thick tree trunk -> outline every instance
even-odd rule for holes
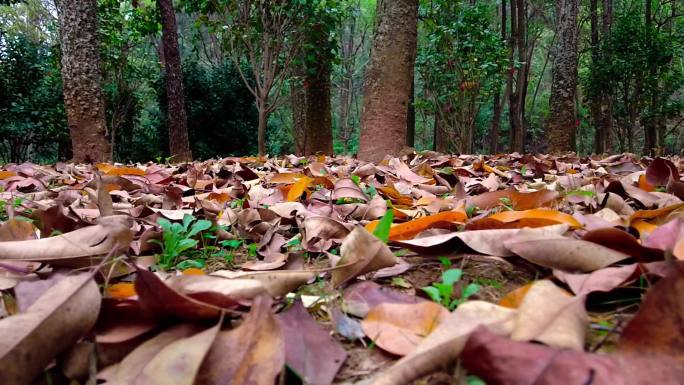
[[[174,161],[182,162],[192,160],[192,154],[190,148],[187,127],[187,118],[185,108],[181,63],[176,25],[176,18],[172,0],[156,0],[160,12],[162,31],[162,38],[164,58],[167,99],[167,121],[169,140],[169,149]]]
[[[110,145],[107,138],[105,104],[100,84],[101,80],[100,57],[97,24],[97,0],[84,0],[76,1],[58,0],[60,35],[63,90],[66,116],[72,142],[73,162],[100,162],[110,160]]]
[[[319,56],[317,63],[316,74],[307,76],[306,101],[305,128],[305,154],[309,155],[319,153],[332,155],[333,151],[332,119],[331,102],[331,64],[330,59],[324,54]]]
[[[511,91],[509,95],[509,101],[510,143],[511,151],[520,152],[524,152],[525,131],[524,118],[524,108],[527,84],[528,72],[530,67],[529,58],[527,52],[527,33],[526,29],[527,17],[526,18],[527,9],[525,0],[510,0],[511,12],[511,40],[510,45],[512,50],[517,50],[517,59],[520,63],[524,63],[521,67],[517,69],[515,79],[515,88],[511,87]]]
[[[552,84],[549,104],[550,114],[548,121],[548,151],[554,153],[565,152],[575,150],[573,142],[576,118],[575,103],[577,89],[577,69],[578,37],[579,33],[577,19],[579,8],[579,0],[558,0],[557,5],[557,42],[552,73]]]
[[[370,61],[365,78],[360,140],[358,157],[362,159],[372,161],[378,161],[388,154],[398,154],[405,145],[408,107],[411,85],[413,81],[417,39],[417,22],[418,0],[379,0],[377,4],[377,21]]]

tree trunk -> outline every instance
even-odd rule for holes
[[[600,121],[598,125],[598,129],[601,133],[602,147],[604,152],[610,152],[612,147],[613,115],[612,89],[610,87],[601,91],[600,110]],[[602,30],[601,32],[604,39],[609,34],[612,24],[613,0],[603,0],[602,21]]]
[[[332,155],[333,150],[331,98],[331,62],[329,57],[324,54],[318,56],[316,74],[307,76],[306,99],[305,130],[306,134],[305,149],[305,154],[309,155],[319,153]]]
[[[407,114],[406,144],[406,146],[411,147],[415,147],[415,131],[416,125],[415,104],[415,82],[411,81],[411,86],[409,102]]]
[[[507,97],[509,82],[506,82],[506,90],[504,90],[503,99],[501,96],[500,86],[497,86],[494,96],[493,105],[493,113],[490,132],[490,153],[495,155],[499,150],[499,140],[502,112],[505,99]],[[502,40],[505,42],[507,38],[506,34],[507,22],[506,1],[502,1],[500,11],[501,20],[500,23],[500,28]]]
[[[576,118],[575,104],[577,81],[577,69],[578,37],[579,33],[577,21],[579,9],[579,0],[558,0],[557,5],[557,42],[552,73],[552,81],[549,105],[550,113],[548,121],[548,152],[558,153],[575,150],[573,142]]]
[[[176,18],[172,0],[157,0],[161,21],[165,71],[165,79],[167,95],[167,121],[169,140],[169,149],[174,161],[182,162],[192,160],[192,155],[189,143],[182,76],[181,62],[176,25]]]
[[[448,143],[447,134],[444,130],[440,120],[440,115],[436,114],[434,118],[434,150],[438,152],[446,153],[448,150]]]
[[[524,153],[525,128],[524,123],[524,107],[529,67],[529,59],[527,54],[526,9],[526,0],[511,0],[511,37],[510,46],[513,51],[517,50],[517,60],[522,63],[521,67],[517,69],[517,73],[515,77],[515,88],[511,87],[511,91],[509,96],[510,147],[512,151]]]
[[[258,106],[258,151],[260,156],[266,155],[266,131],[268,120],[268,115],[266,109],[266,107],[262,106]]]
[[[418,0],[379,0],[377,4],[377,21],[370,61],[365,77],[363,106],[361,122],[361,130],[358,157],[370,161],[378,161],[388,154],[398,155],[406,143],[407,118],[411,87],[413,82],[417,39],[417,22]]]
[[[300,156],[305,155],[306,145],[306,91],[300,91],[291,96],[291,104],[293,128],[293,132],[295,148],[295,153]],[[302,66],[297,66],[295,76],[304,78],[306,70]]]
[[[105,104],[100,84],[101,80],[100,57],[97,24],[97,1],[91,0],[69,1],[58,1],[60,34],[62,74],[65,110],[72,143],[73,162],[100,162],[110,160],[110,145],[107,139]]]

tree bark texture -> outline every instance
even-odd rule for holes
[[[306,108],[305,129],[306,133],[305,154],[308,155],[320,153],[332,155],[333,151],[332,118],[331,95],[331,64],[329,60],[320,60],[318,63],[317,74],[308,77],[308,86],[306,90]]]
[[[511,68],[510,75],[511,88],[509,94],[509,115],[510,131],[509,135],[510,149],[513,152],[524,152],[525,138],[525,125],[524,118],[526,94],[529,70],[531,57],[527,53],[528,49],[527,28],[527,4],[526,0],[510,0],[510,18],[511,32],[509,46],[512,51],[517,51],[517,59],[522,65],[518,69]],[[513,85],[513,73],[515,73],[515,82]]]
[[[398,154],[404,147],[406,139],[407,118],[411,87],[413,81],[417,39],[417,22],[418,0],[379,0],[377,4],[377,20],[370,60],[364,83],[364,97],[361,121],[361,130],[358,157],[370,161],[378,161],[388,154]]]
[[[106,125],[105,104],[101,88],[101,74],[97,22],[97,0],[85,0],[73,1],[63,0],[58,2],[60,34],[63,90],[66,115],[72,143],[73,162],[100,162],[110,160],[110,145],[107,138],[108,134]]]
[[[156,0],[160,13],[162,29],[162,39],[164,59],[166,88],[167,94],[167,121],[169,140],[169,149],[174,161],[188,161],[193,160],[189,142],[187,127],[187,118],[185,108],[180,51],[179,50],[175,11],[171,0]]]
[[[557,34],[552,73],[552,82],[549,106],[550,114],[548,121],[548,151],[554,153],[564,152],[574,150],[573,140],[576,123],[575,101],[577,89],[578,37],[579,33],[577,19],[579,8],[579,0],[559,0],[557,4]]]
[[[406,141],[406,146],[410,147],[414,147],[415,143],[416,114],[415,107],[415,81],[412,81],[411,86],[408,108],[407,115]]]

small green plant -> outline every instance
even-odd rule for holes
[[[461,269],[448,269],[443,272],[441,278],[441,282],[432,284],[431,286],[423,287],[422,290],[434,301],[441,304],[450,310],[454,309],[480,290],[480,286],[474,283],[468,284],[463,290],[460,297],[456,298],[452,298],[454,286],[457,282],[461,280],[463,273]]]
[[[19,197],[13,199],[10,204],[9,201],[0,200],[0,220],[4,221],[8,219],[7,208],[8,204],[12,205],[10,206],[15,209],[19,208],[22,204],[23,203],[23,199]]]
[[[499,200],[501,204],[505,209],[509,211],[513,211],[513,203],[510,198],[504,197],[502,198],[499,199]]]
[[[357,175],[353,175],[352,174],[351,179],[358,187],[360,185],[360,181],[361,181],[360,177]]]
[[[225,240],[220,242],[220,246],[228,250],[223,250],[220,254],[226,262],[227,264],[232,265],[235,258],[234,254],[236,249],[241,246],[245,242],[242,240],[233,239],[229,240]]]
[[[522,176],[525,176],[527,171],[527,169],[526,165],[523,165],[521,168],[520,172]]]
[[[212,223],[207,220],[198,220],[192,216],[186,214],[183,218],[182,223],[173,223],[164,218],[159,218],[157,222],[163,229],[162,241],[156,240],[149,241],[158,244],[162,247],[162,252],[158,257],[157,263],[160,268],[167,269],[174,267],[178,262],[178,260],[184,252],[197,246],[199,241],[193,238],[202,232],[212,227]],[[192,262],[187,263],[192,264]]]
[[[385,243],[387,243],[389,239],[390,228],[393,221],[393,210],[389,207],[384,216],[380,220],[373,232],[374,235]]]
[[[466,214],[468,218],[472,218],[479,210],[480,209],[476,206],[474,205],[469,205],[466,209]]]

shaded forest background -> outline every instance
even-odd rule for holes
[[[567,140],[567,147],[582,154],[625,151],[648,154],[679,153],[684,146],[684,1],[632,0],[541,1],[537,0],[486,1],[422,0],[418,4],[414,78],[406,114],[406,145],[416,149],[466,153],[549,152],[549,141]],[[260,137],[267,154],[308,153],[302,138],[329,125],[335,154],[356,154],[362,122],[364,86],[378,23],[376,14],[381,5],[372,0],[290,0],[264,1],[182,0],[174,2],[188,135],[193,157],[199,158],[258,154]],[[52,162],[72,158],[72,144],[64,107],[58,10],[56,3],[44,0],[8,1],[0,1],[0,162]],[[117,161],[163,161],[169,157],[167,86],[159,2],[144,0],[121,1],[97,0],[97,32],[107,137],[112,146],[111,158]],[[249,18],[241,7],[259,10],[260,6],[283,23],[275,36],[263,25],[263,18]],[[573,96],[557,86],[567,80],[578,84]],[[328,101],[311,107],[311,100]],[[263,137],[259,135],[260,120],[264,127]],[[552,103],[564,98],[566,104]]]

